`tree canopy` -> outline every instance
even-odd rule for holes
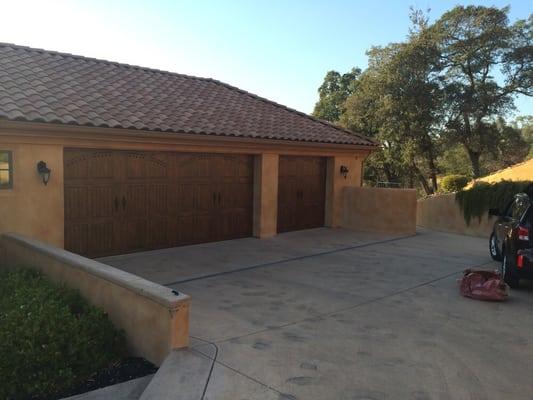
[[[381,47],[373,47],[368,52],[368,68],[363,71],[356,68],[345,74],[329,71],[319,89],[319,98],[314,111],[315,116],[371,136],[380,141],[382,149],[368,159],[365,175],[367,179],[400,183],[412,187],[417,181],[428,195],[438,189],[438,175],[459,172],[455,160],[462,159],[461,170],[474,178],[489,170],[510,162],[517,162],[526,157],[531,141],[528,130],[505,122],[513,109],[515,94],[533,95],[533,15],[511,24],[508,18],[508,7],[457,6],[430,24],[427,14],[419,10],[411,10],[412,25],[406,40]],[[531,119],[522,124],[531,128]]]

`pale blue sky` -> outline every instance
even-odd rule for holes
[[[201,0],[179,1],[162,0],[140,1],[125,0],[55,1],[3,0],[2,5],[2,22],[0,26],[0,41],[67,52],[194,75],[215,78],[299,110],[310,113],[317,99],[317,89],[327,71],[333,69],[345,72],[353,66],[366,67],[365,51],[373,45],[382,45],[405,38],[409,24],[408,13],[410,4],[422,8],[431,8],[431,17],[436,18],[456,4],[489,4],[499,6],[511,5],[510,20],[527,17],[533,10],[531,0],[501,1],[393,0],[386,1],[308,0],[264,0]],[[521,97],[517,103],[520,114],[533,114],[533,99]]]

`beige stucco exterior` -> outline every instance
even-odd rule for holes
[[[14,139],[4,140],[0,136],[0,149],[13,151],[13,188],[0,190],[0,233],[12,231],[40,239],[48,243],[63,247],[63,204],[64,200],[63,189],[63,146],[56,144],[32,143],[22,143]],[[46,187],[37,173],[36,165],[40,160],[45,160],[52,171],[51,179]]]
[[[354,230],[371,231],[387,233],[411,235],[416,233],[416,223],[417,207],[416,190],[410,189],[400,189],[357,187],[345,187],[343,190],[343,199],[344,203],[343,209],[342,227]]]
[[[327,166],[326,189],[326,211],[325,220],[326,226],[335,228],[342,226],[343,210],[343,192],[346,187],[357,187],[361,186],[363,162],[365,157],[360,154],[353,155],[341,155],[329,158]],[[349,171],[346,177],[342,176],[340,172],[341,166],[346,166]]]
[[[316,143],[245,139],[241,138],[148,132],[120,129],[79,127],[62,125],[0,121],[0,149],[13,151],[14,172],[12,189],[0,190],[0,233],[17,232],[60,247],[64,247],[64,218],[63,153],[65,148],[81,148],[131,150],[249,154],[255,155],[254,210],[254,235],[258,237],[268,237],[276,234],[277,225],[278,158],[280,154],[319,156],[328,157],[325,218],[326,226],[338,227],[342,218],[342,190],[348,186],[360,186],[362,163],[371,151],[368,147]],[[36,165],[41,160],[45,161],[52,171],[50,182],[45,187],[37,174]],[[346,179],[339,173],[341,164],[347,166],[350,170]]]
[[[469,224],[466,223],[462,212],[459,206],[455,200],[455,193],[445,194],[432,196],[418,201],[417,214],[417,225],[434,230],[473,236],[489,238],[495,219],[487,215],[483,216],[480,220],[476,218],[472,219]]]
[[[265,238],[274,236],[277,232],[277,216],[278,188],[279,154],[267,153],[255,156],[254,175],[254,237]]]

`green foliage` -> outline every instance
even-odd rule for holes
[[[437,175],[457,174],[478,177],[523,160],[527,155],[532,140],[531,119],[523,119],[518,127],[505,124],[504,118],[514,109],[515,94],[533,95],[533,57],[533,14],[526,20],[509,21],[509,7],[456,6],[432,22],[423,11],[411,9],[411,27],[405,40],[371,48],[368,52],[368,69],[349,76],[330,70],[319,90],[320,99],[315,108],[315,116],[339,123],[349,129],[367,134],[381,143],[381,149],[365,163],[365,178],[374,181],[398,182],[405,186],[413,187],[416,180],[427,194],[437,189]]]
[[[446,193],[457,192],[463,189],[467,185],[470,180],[470,178],[464,175],[448,175],[443,177],[440,182],[440,186],[439,191]]]
[[[442,144],[442,152],[437,161],[438,167],[440,172],[445,175],[451,174],[458,175],[465,175],[472,179],[471,169],[471,165],[468,158],[468,154],[465,148],[461,144],[450,145]]]
[[[52,283],[46,280],[38,273],[31,270],[18,269],[0,271],[0,355],[0,398],[13,400],[22,399],[42,399],[57,398],[74,386],[86,380],[96,371],[122,358],[126,350],[125,339],[122,332],[118,332],[101,310],[87,304],[76,291]]]
[[[523,139],[529,146],[529,152],[526,158],[529,159],[533,158],[533,115],[528,115],[526,116],[521,116],[517,117],[515,121],[511,124],[514,128],[520,130],[521,135]]]
[[[367,161],[367,178],[372,170],[372,175],[382,175],[381,180],[397,182],[406,182],[408,186],[412,186],[414,180],[419,181],[428,195],[436,189],[436,131],[432,128],[438,121],[436,110],[439,109],[438,101],[441,96],[438,84],[432,77],[433,64],[437,62],[436,47],[421,34],[426,29],[424,19],[418,19],[407,43],[395,43],[382,47],[374,47],[367,53],[369,58],[369,67],[360,77],[357,89],[346,101],[346,110],[341,119],[342,123],[351,129],[371,134],[382,143],[381,153]],[[428,174],[432,182],[430,186],[427,178]],[[376,173],[381,170],[382,174]]]
[[[531,70],[532,66],[531,49],[532,19],[511,24],[508,19],[509,7],[504,8],[477,6],[457,6],[441,16],[428,30],[428,34],[439,49],[440,59],[438,66],[438,76],[445,96],[443,102],[446,111],[443,115],[445,134],[450,142],[462,144],[467,151],[471,163],[473,176],[478,178],[482,174],[480,160],[481,156],[489,152],[495,153],[501,144],[508,150],[517,148],[514,142],[502,143],[511,132],[506,132],[493,123],[499,117],[506,115],[513,107],[513,96],[516,92],[531,96]],[[503,80],[494,79],[498,75],[504,76]]]
[[[322,84],[318,90],[319,96],[319,100],[316,104],[313,113],[315,117],[334,123],[338,122],[345,109],[344,104],[348,96],[353,93],[356,88],[358,76],[362,73],[360,68],[352,68],[352,70],[342,75],[336,71],[329,71],[326,75]]]
[[[503,211],[510,202],[515,194],[522,192],[533,182],[530,181],[504,181],[495,183],[478,182],[471,188],[467,190],[457,192],[455,198],[461,209],[467,225],[474,218],[481,220],[482,216],[491,208],[495,208]]]

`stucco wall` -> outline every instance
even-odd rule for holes
[[[63,227],[64,215],[63,172],[63,147],[59,145],[31,144],[16,143],[5,141],[0,136],[0,149],[13,151],[13,189],[0,189],[0,233],[13,231],[36,238],[59,247],[63,247],[64,241],[64,231]],[[45,161],[52,171],[49,183],[45,186],[37,172],[36,164],[41,160]]]
[[[254,165],[254,236],[260,238],[274,237],[277,233],[277,214],[278,192],[279,158],[279,154],[263,154],[255,156]]]
[[[331,227],[340,227],[343,223],[343,205],[344,189],[350,187],[357,187],[361,185],[362,164],[365,157],[358,155],[354,156],[338,156],[328,158],[326,184],[326,213],[325,218],[326,226]],[[346,166],[349,170],[347,177],[345,178],[340,174],[340,166]]]
[[[489,238],[493,225],[494,221],[493,217],[484,216],[481,220],[473,219],[468,226],[458,205],[455,200],[455,193],[449,194],[437,195],[418,200],[417,215],[417,225],[430,229],[446,232]]]
[[[416,210],[417,206],[416,195],[416,191],[411,189],[396,189],[361,187],[345,187],[343,192],[344,198],[342,210],[343,210],[341,226],[345,228],[357,230],[401,234],[414,234],[416,231]]]
[[[0,268],[28,267],[41,271],[52,280],[79,290],[82,296],[92,304],[104,309],[115,326],[125,331],[127,341],[133,354],[141,356],[159,365],[173,348],[187,347],[188,343],[189,313],[190,297],[183,294],[176,296],[170,289],[131,274],[26,237],[14,234],[0,235]]]

